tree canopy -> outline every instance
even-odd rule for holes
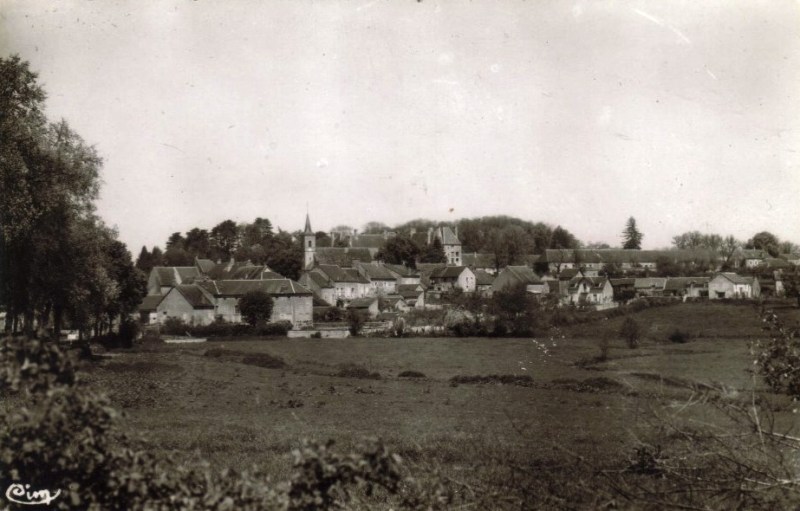
[[[626,221],[626,226],[622,234],[623,242],[623,249],[634,249],[639,250],[641,249],[641,245],[644,235],[638,230],[635,218],[631,217]]]

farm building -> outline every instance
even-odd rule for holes
[[[713,299],[728,298],[732,299],[753,298],[760,296],[760,286],[757,278],[743,276],[730,272],[717,273],[709,282],[709,298]]]
[[[138,309],[141,321],[146,324],[162,324],[168,319],[172,318],[179,319],[188,324],[205,325],[215,321],[215,307],[211,299],[197,285],[190,284],[186,285],[177,285],[171,288],[163,295],[147,295]]]

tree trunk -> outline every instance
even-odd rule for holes
[[[26,336],[33,337],[34,335],[34,314],[33,310],[29,309],[24,312],[23,321],[24,322],[23,327],[23,331]]]

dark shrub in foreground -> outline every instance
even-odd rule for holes
[[[457,375],[450,379],[452,384],[497,384],[508,385],[529,386],[533,385],[533,380],[531,376],[527,375],[477,375],[473,376]]]
[[[690,335],[686,332],[684,332],[679,329],[675,329],[668,337],[671,342],[676,343],[687,343],[690,339]]]
[[[169,318],[164,324],[161,329],[162,333],[169,335],[189,335],[195,337],[229,337],[252,336],[286,336],[288,331],[292,329],[292,324],[288,321],[282,321],[265,323],[263,322],[257,323],[254,327],[248,324],[234,323],[230,323],[219,321],[206,325],[188,325],[177,318]]]
[[[334,376],[341,377],[363,379],[372,379],[377,380],[381,379],[381,375],[377,372],[371,372],[365,367],[361,365],[350,363],[352,364],[347,364],[341,365],[338,372],[334,374]]]
[[[286,363],[282,358],[270,355],[266,353],[254,353],[254,354],[246,356],[242,358],[242,363],[259,367],[277,369],[285,367]]]
[[[418,371],[411,370],[407,370],[398,374],[398,377],[413,378],[424,378],[427,376],[423,373]]]

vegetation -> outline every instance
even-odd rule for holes
[[[46,95],[28,64],[15,56],[0,59],[0,74],[3,78],[0,99],[0,187],[3,191],[3,199],[0,203],[0,304],[7,312],[6,331],[23,331],[32,336],[35,319],[42,335],[51,329],[58,332],[66,321],[86,335],[92,329],[96,336],[108,331],[112,322],[122,314],[132,312],[146,291],[144,275],[133,267],[130,253],[116,238],[116,232],[106,226],[95,214],[94,200],[98,197],[102,159],[64,120],[54,123],[48,121],[44,114]]]
[[[259,322],[254,325],[234,323],[219,321],[206,325],[195,325],[187,324],[178,318],[169,318],[161,327],[161,333],[167,335],[187,335],[204,338],[223,337],[262,336],[280,336],[285,337],[292,328],[291,322],[281,321],[269,323]]]
[[[626,226],[622,234],[623,242],[623,249],[634,249],[638,250],[641,249],[641,245],[644,235],[639,231],[634,217],[630,217],[627,221]]]
[[[239,300],[239,307],[242,317],[249,325],[254,326],[259,323],[267,323],[271,317],[274,304],[274,300],[268,293],[259,290],[255,290],[245,293]]]
[[[620,335],[625,341],[628,347],[632,349],[638,346],[641,335],[641,329],[638,323],[635,319],[628,317],[624,321],[620,330]]]

